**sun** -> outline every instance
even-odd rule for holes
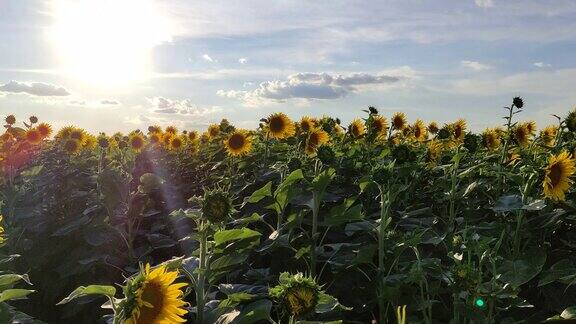
[[[60,61],[60,68],[65,73],[82,80],[91,83],[114,86],[142,80],[147,78],[152,71],[152,49],[159,44],[170,41],[173,29],[172,22],[155,0],[52,0],[51,15],[54,21],[50,29],[50,37]]]

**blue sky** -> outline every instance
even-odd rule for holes
[[[326,114],[339,117],[346,122],[362,114],[361,110],[370,105],[377,106],[385,116],[403,110],[411,120],[418,118],[446,122],[462,117],[475,130],[501,123],[502,107],[518,95],[525,98],[526,108],[521,119],[534,119],[542,127],[555,121],[550,114],[564,114],[576,105],[576,2],[572,0],[405,0],[393,1],[287,0],[277,1],[99,0],[0,0],[0,114],[13,113],[22,118],[33,114],[58,126],[75,124],[96,132],[144,128],[150,124],[174,124],[182,128],[202,129],[224,117],[241,127],[254,128],[260,118],[277,111],[283,111],[295,118],[305,115],[319,116]]]

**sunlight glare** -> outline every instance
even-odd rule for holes
[[[145,79],[152,70],[151,61],[152,49],[157,45],[171,40],[171,31],[172,27],[169,19],[163,15],[158,5],[152,0],[53,0],[53,14],[55,21],[51,29],[51,37],[61,63],[61,68],[66,72],[84,81],[101,85],[115,85],[124,84]]]

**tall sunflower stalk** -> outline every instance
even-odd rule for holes
[[[310,246],[310,274],[312,278],[316,279],[317,256],[316,254],[318,231],[319,214],[321,203],[327,187],[335,174],[335,169],[328,169],[321,172],[321,164],[318,160],[315,166],[315,172],[316,176],[312,182],[312,200],[311,204],[312,214],[312,226],[310,236],[311,241]]]
[[[523,107],[523,100],[519,97],[514,97],[512,104],[508,107],[504,107],[508,111],[508,115],[503,117],[506,121],[505,125],[506,129],[504,143],[501,154],[500,165],[500,169],[502,166],[506,161],[508,156],[508,150],[512,134],[512,129],[515,124],[513,121],[513,116],[516,114],[521,112]],[[499,177],[500,189],[500,193],[503,190],[504,178],[501,173]]]

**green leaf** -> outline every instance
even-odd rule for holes
[[[568,280],[572,279],[576,277],[576,269],[574,266],[572,260],[564,259],[551,266],[548,270],[543,273],[543,277],[540,280],[538,286],[543,286],[556,281],[563,280]]]
[[[228,242],[240,240],[249,239],[259,238],[262,234],[249,228],[242,228],[238,229],[225,230],[219,231],[214,234],[214,241],[217,246],[221,246],[228,243]]]
[[[357,198],[353,197],[351,198],[346,198],[340,205],[333,207],[330,211],[326,216],[324,223],[329,226],[337,226],[351,222],[359,221],[363,219],[362,210],[362,204],[358,204],[354,205]]]
[[[34,290],[20,289],[9,289],[2,291],[0,294],[0,302],[8,301],[9,300],[20,299],[25,297],[30,294],[35,292]]]
[[[268,197],[272,195],[271,189],[272,185],[272,184],[271,180],[259,189],[253,192],[247,201],[250,203],[256,203],[260,201],[266,197]]]
[[[301,169],[297,169],[289,174],[284,180],[277,188],[274,193],[276,197],[280,192],[284,191],[289,188],[292,184],[301,179],[303,179],[303,173]]]
[[[319,300],[317,306],[316,304],[315,312],[320,314],[329,312],[335,310],[350,310],[353,308],[346,307],[340,304],[336,298],[330,295],[324,293],[320,293]]]
[[[77,288],[67,297],[60,301],[57,305],[65,304],[77,298],[82,297],[89,295],[102,295],[110,297],[114,296],[116,292],[116,288],[112,286],[98,285],[90,285],[88,286],[81,286]]]
[[[540,249],[527,249],[529,250],[522,255],[516,260],[505,260],[497,270],[500,275],[500,280],[505,283],[509,283],[514,287],[518,287],[527,282],[539,274],[546,260],[546,253]]]
[[[0,275],[0,287],[10,285],[22,280],[31,285],[33,285],[32,284],[29,279],[28,275],[10,274],[3,274],[5,275]]]
[[[572,306],[572,307],[567,308],[559,315],[564,319],[576,319],[576,306]]]
[[[508,196],[503,196],[499,198],[495,205],[492,209],[496,212],[506,212],[511,211],[518,210],[522,209],[523,206],[522,199],[519,195],[506,195]]]
[[[333,178],[335,174],[335,170],[333,168],[329,168],[321,173],[316,177],[313,179],[312,184],[314,190],[319,193],[320,200],[321,200],[323,196],[328,185]]]
[[[213,261],[210,265],[210,269],[215,271],[219,271],[237,265],[246,261],[248,257],[248,253],[231,253],[222,256]]]
[[[243,307],[239,315],[235,317],[232,323],[237,324],[244,324],[259,323],[270,318],[270,314],[272,307],[272,302],[267,299],[262,299],[251,303]]]

